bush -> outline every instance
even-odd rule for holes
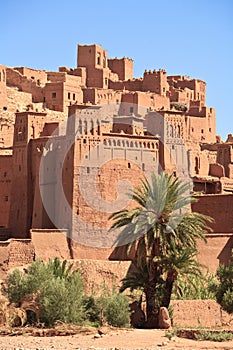
[[[116,293],[111,296],[107,302],[106,307],[104,311],[104,315],[108,324],[113,326],[120,327],[128,327],[130,323],[129,298],[124,295],[119,293]]]
[[[186,279],[184,280],[181,275],[178,275],[177,281],[175,282],[172,295],[172,299],[175,300],[187,300],[202,299],[200,300],[209,299],[215,299],[215,294],[212,289],[213,289],[213,285],[217,284],[216,283],[216,279],[215,276],[209,273],[207,273],[207,274],[200,277],[194,275],[190,275],[186,276]]]
[[[230,265],[220,265],[217,271],[217,273],[218,283],[212,288],[215,293],[217,302],[221,305],[223,309],[229,313],[233,313],[233,260],[228,264]]]
[[[30,265],[27,271],[23,274],[16,268],[7,278],[3,288],[3,292],[8,298],[10,302],[15,303],[19,306],[23,297],[31,294],[35,295],[40,306],[39,315],[39,321],[47,326],[52,326],[58,321],[80,325],[88,321],[95,325],[100,325],[107,321],[110,325],[120,327],[128,326],[130,321],[129,302],[127,297],[113,290],[111,294],[104,286],[101,296],[97,298],[85,295],[83,291],[83,286],[81,276],[78,271],[71,272],[71,267],[66,265],[66,261],[61,262],[58,258],[51,260],[47,263],[37,260]]]
[[[59,260],[56,259],[47,263],[37,260],[31,264],[27,271],[23,276],[18,269],[14,270],[12,274],[8,275],[6,282],[3,288],[3,293],[8,296],[9,301],[19,304],[23,296],[34,293],[39,295],[40,310],[39,321],[48,326],[53,326],[56,320],[57,321],[69,322],[81,325],[86,317],[84,305],[84,300],[82,280],[80,275],[78,272],[65,274],[67,273],[58,274],[56,267]]]
[[[196,334],[195,335],[195,339],[200,340],[206,340],[222,342],[223,341],[228,341],[233,339],[233,334],[229,332],[223,331],[218,332],[208,331],[203,330]]]

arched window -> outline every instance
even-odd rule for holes
[[[100,135],[100,124],[98,119],[97,122],[97,135]]]
[[[82,122],[80,118],[79,120],[79,124],[78,131],[81,136],[82,133]]]
[[[87,135],[87,122],[85,119],[84,124],[84,134]]]
[[[94,123],[92,119],[91,122],[91,128],[90,129],[91,135],[94,135]]]

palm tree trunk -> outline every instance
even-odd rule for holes
[[[145,289],[144,290],[146,298],[146,307],[147,319],[146,324],[147,328],[158,328],[159,326],[159,306],[156,299],[156,293],[157,277],[156,265],[152,262],[151,267],[149,273],[149,278],[148,283]]]
[[[165,284],[164,292],[161,304],[161,307],[165,307],[168,308],[170,303],[172,291],[173,285],[177,277],[177,273],[174,271],[172,270],[168,271],[168,272]]]

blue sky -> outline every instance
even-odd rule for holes
[[[207,105],[216,108],[217,122],[217,133],[225,139],[228,133],[233,133],[233,109],[233,0],[167,0],[121,1],[100,0],[90,1],[68,0],[64,1],[44,0],[36,1],[30,0],[1,0],[0,37],[0,63],[12,66],[26,66],[34,68],[50,70],[57,70],[58,66],[76,67],[77,44],[101,44],[108,52],[109,57],[119,57],[126,56],[134,59],[134,73],[136,77],[142,76],[144,69],[166,69],[168,75],[179,74],[201,79],[207,82]]]

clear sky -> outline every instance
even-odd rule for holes
[[[108,50],[109,57],[119,57],[126,56],[134,59],[134,77],[142,76],[145,69],[166,69],[168,75],[177,74],[188,75],[193,78],[198,78],[207,82],[207,105],[216,108],[217,122],[217,133],[225,139],[228,133],[233,133],[233,67],[233,0],[146,0],[142,1],[122,0],[113,1],[109,0],[63,0],[1,0],[0,37],[0,63],[11,66],[26,66],[34,68],[50,70],[57,70],[59,66],[76,67],[77,44],[102,44],[103,48]]]

